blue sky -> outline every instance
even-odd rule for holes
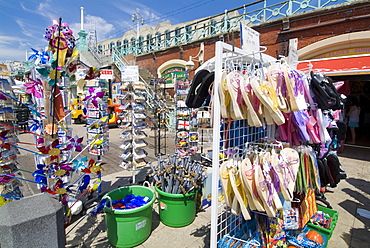
[[[80,7],[84,7],[84,30],[88,32],[89,28],[93,28],[92,22],[96,24],[96,29],[98,41],[112,38],[121,37],[125,31],[134,28],[134,24],[131,20],[131,16],[139,7],[141,16],[146,20],[152,21],[148,25],[154,26],[158,23],[167,20],[174,24],[188,21],[216,14],[223,13],[225,9],[230,10],[241,6],[250,2],[243,0],[234,0],[230,1],[220,0],[186,0],[164,1],[142,0],[135,1],[131,0],[60,0],[0,0],[0,61],[13,60],[24,61],[26,58],[26,51],[30,51],[31,47],[38,50],[43,48],[47,45],[47,41],[43,39],[45,28],[52,25],[52,20],[57,20],[61,17],[63,22],[67,22],[72,29],[76,38],[80,28]]]

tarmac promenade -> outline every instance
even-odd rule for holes
[[[325,194],[327,200],[335,210],[339,211],[339,220],[327,247],[332,248],[343,248],[347,247],[360,248],[370,247],[370,148],[351,145],[345,145],[344,150],[339,156],[341,162],[347,173],[347,179],[340,182],[336,188],[329,188],[329,192]],[[188,226],[180,228],[169,227],[160,222],[158,212],[158,205],[154,202],[153,211],[152,233],[146,241],[137,247],[156,248],[168,248],[181,247],[186,248],[209,247],[211,207],[198,213],[193,223]],[[113,247],[108,242],[105,223],[105,214],[101,213],[96,216],[75,217],[72,224],[66,230],[67,247]],[[102,195],[112,190],[123,186],[130,185],[132,178],[132,173],[120,167],[121,158],[119,157],[123,150],[118,147],[123,143],[119,136],[123,130],[117,128],[109,129],[110,143],[110,152],[101,159],[107,163],[102,174]],[[25,170],[34,171],[33,155],[22,150],[19,159],[19,167]],[[146,149],[149,161],[157,162],[154,154],[154,131],[148,131],[149,137],[145,140],[149,143]],[[40,193],[35,184],[24,182],[22,189],[25,196]],[[167,133],[167,143],[166,154],[174,154],[174,133]],[[85,131],[83,125],[72,125],[74,135],[85,136]],[[29,134],[24,133],[19,135],[20,142],[33,142],[33,137]],[[33,180],[32,175],[23,172],[25,179]],[[140,178],[140,174],[144,174],[149,169],[145,166],[136,178]],[[91,158],[96,159],[93,155],[87,155]],[[90,206],[94,206],[97,202],[93,202]]]

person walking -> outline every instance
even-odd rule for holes
[[[351,141],[348,143],[351,144],[355,144],[356,136],[356,128],[359,127],[359,123],[360,107],[358,100],[355,98],[351,100],[351,105],[350,109],[347,114],[348,118],[348,126],[350,127],[351,135]]]

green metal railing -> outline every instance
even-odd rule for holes
[[[155,34],[153,38],[147,39],[142,36],[131,41],[126,40],[122,42],[121,40],[118,41],[119,47],[112,42],[108,51],[99,50],[103,54],[112,54],[118,52],[118,56],[124,56],[130,54],[139,55],[167,49],[174,46],[184,45],[193,42],[219,35],[235,30],[239,30],[239,23],[243,22],[247,25],[252,25],[270,21],[277,18],[286,17],[307,11],[319,9],[333,5],[357,1],[355,0],[288,0],[277,4],[267,5],[272,0],[261,0],[224,12],[224,13],[208,17],[185,25],[161,34]]]

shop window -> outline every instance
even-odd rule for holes
[[[123,51],[126,55],[127,54],[128,46],[129,41],[126,39],[124,40],[123,41]]]
[[[171,44],[171,34],[169,30],[166,30],[165,32],[166,46],[170,46]]]
[[[115,47],[115,46],[114,42],[111,42],[109,46],[109,51],[111,55],[113,51],[113,47]]]
[[[153,50],[153,44],[154,46],[153,42],[154,43],[152,39],[152,34],[148,34],[146,38],[147,39],[146,41],[147,51],[149,51]]]
[[[181,39],[181,29],[179,28],[175,30],[175,37],[174,41],[175,45],[180,43]]]
[[[144,38],[143,36],[139,36],[138,43],[138,47],[137,45],[138,51],[139,53],[143,52],[143,48]]]
[[[156,32],[155,37],[155,46],[156,48],[160,48],[161,44],[161,33],[160,32]]]
[[[191,41],[192,37],[191,30],[192,32],[192,27],[190,26],[186,26],[185,29],[185,38],[187,42],[190,41]]]
[[[208,34],[211,35],[215,35],[216,33],[216,21],[214,20],[210,20],[208,31]]]

